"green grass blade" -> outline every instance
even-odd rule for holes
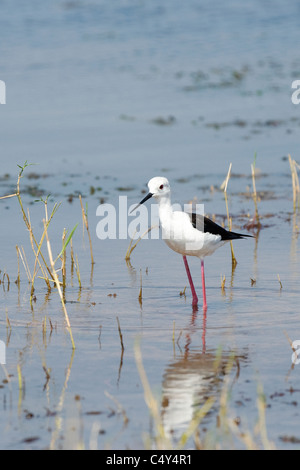
[[[60,253],[57,257],[55,262],[63,255],[74,234],[78,226],[78,222],[72,230],[70,234],[64,244],[62,249]]]

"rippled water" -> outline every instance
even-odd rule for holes
[[[69,448],[77,445],[116,449],[143,448],[156,431],[146,405],[136,362],[136,348],[139,343],[145,371],[158,402],[166,435],[178,440],[194,413],[210,395],[217,400],[201,426],[200,438],[221,441],[221,447],[244,447],[240,441],[215,436],[219,401],[224,385],[226,364],[235,356],[230,377],[229,415],[263,447],[260,436],[256,436],[258,387],[262,386],[265,393],[267,433],[277,448],[299,448],[298,410],[300,366],[292,366],[290,341],[299,340],[299,279],[298,216],[293,214],[292,191],[288,154],[298,160],[299,108],[291,103],[291,82],[300,77],[298,48],[298,3],[264,2],[237,3],[165,1],[69,2],[54,1],[48,4],[1,1],[0,79],[7,83],[7,104],[0,108],[2,147],[0,177],[0,196],[14,192],[18,165],[26,160],[39,165],[28,168],[21,184],[36,234],[42,234],[43,205],[32,202],[51,193],[50,204],[63,201],[49,231],[54,253],[60,252],[63,227],[70,229],[79,221],[73,244],[78,255],[83,287],[79,290],[76,274],[71,272],[68,251],[66,302],[76,346],[73,355],[57,292],[48,293],[42,279],[36,284],[36,300],[30,308],[30,290],[22,263],[20,288],[14,282],[17,276],[16,244],[23,247],[32,267],[31,245],[16,199],[0,201],[1,220],[0,247],[0,269],[11,277],[0,284],[0,339],[6,341],[8,382],[3,368],[0,378],[0,448]],[[106,201],[118,207],[119,196],[127,195],[129,204],[138,202],[149,178],[163,173],[172,183],[174,202],[186,202],[195,197],[218,222],[226,221],[225,197],[219,189],[232,162],[232,176],[228,186],[229,206],[235,229],[243,231],[254,213],[250,167],[256,151],[260,178],[256,178],[262,227],[257,240],[238,240],[233,247],[239,264],[232,273],[230,249],[227,245],[206,261],[208,312],[192,311],[190,291],[180,296],[187,282],[182,260],[159,240],[143,240],[133,252],[130,266],[124,260],[129,240],[97,240],[97,206]],[[96,265],[92,271],[87,235],[82,239],[81,210],[77,195],[82,193],[87,204]],[[199,262],[191,260],[191,270],[201,298]],[[125,348],[122,352],[117,319],[120,325]],[[221,347],[223,353],[218,369],[215,363]],[[226,276],[224,293],[221,288],[221,276]],[[142,303],[138,300],[142,276]]]

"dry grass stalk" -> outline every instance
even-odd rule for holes
[[[5,278],[7,281],[7,283],[9,289],[10,283],[10,278],[8,274],[9,273],[4,272],[2,280],[3,285],[5,282]]]
[[[173,321],[173,327],[172,340],[174,346],[175,340],[175,321]]]
[[[45,317],[42,325],[42,329],[43,341],[44,345],[46,345],[46,331],[47,319],[45,315]]]
[[[123,352],[125,350],[123,342],[123,336],[121,330],[119,319],[120,318],[116,317],[117,319],[118,329],[120,340],[121,348]]]
[[[223,276],[222,274],[221,279],[221,289],[223,294],[225,294],[225,285],[226,279],[225,275]]]
[[[63,253],[62,264],[62,269],[61,267],[62,272],[63,286],[65,289],[66,285],[66,251],[65,249]],[[62,247],[64,247],[66,240],[66,236],[67,232],[66,229],[64,229],[62,239]]]
[[[201,408],[195,412],[193,417],[188,426],[185,432],[182,434],[180,439],[176,447],[178,449],[183,449],[186,444],[191,437],[195,436],[195,435],[198,430],[200,424],[205,417],[209,412],[213,405],[215,401],[214,397],[209,397]]]
[[[157,400],[154,397],[151,390],[146,373],[143,366],[141,353],[139,345],[136,340],[134,350],[137,367],[144,391],[144,395],[145,401],[152,416],[154,421],[156,433],[155,440],[156,446],[158,450],[165,449],[171,449],[172,446],[170,441],[165,434],[161,416]]]
[[[180,296],[181,297],[185,297],[186,287],[187,289],[186,285],[182,291],[181,290],[179,294]]]
[[[20,258],[19,253],[18,246],[16,246],[17,255],[18,269],[18,273],[16,283],[18,285],[20,285]]]
[[[6,312],[6,325],[7,331],[8,329],[11,333],[11,324],[8,316],[8,312],[6,308],[5,314]]]
[[[71,240],[70,246],[70,250],[71,266],[71,278],[73,275],[75,262],[74,255],[73,245],[73,241]]]
[[[274,450],[275,448],[274,444],[269,440],[267,435],[266,420],[265,412],[266,406],[266,401],[262,385],[258,383],[257,392],[257,400],[258,416],[257,431],[259,434],[261,438],[262,443],[265,450]]]
[[[75,268],[78,280],[79,288],[80,289],[82,288],[81,279],[80,271],[79,266],[78,257],[76,253],[76,259]]]
[[[138,299],[139,299],[139,303],[142,304],[142,289],[143,291],[142,286],[142,272],[140,269],[140,289]]]
[[[82,199],[81,195],[79,195],[79,198],[81,206],[82,212],[82,216],[83,222],[86,228],[88,234],[89,240],[90,249],[91,261],[92,264],[95,264],[93,254],[92,244],[91,237],[89,229],[88,219],[87,215],[87,211],[85,211],[83,206]]]
[[[152,226],[146,230],[143,235],[139,237],[134,245],[132,245],[134,239],[135,233],[134,235],[131,239],[130,243],[125,256],[125,260],[128,261],[130,260],[131,255],[133,251],[136,247],[139,242],[153,229],[157,227],[158,226]]]
[[[5,196],[0,197],[0,200],[3,200],[9,198],[16,197],[17,195],[17,193],[13,194]]]
[[[121,373],[121,372],[123,364],[123,359],[125,348],[124,349],[123,337],[120,325],[119,319],[120,318],[116,317],[117,319],[118,329],[120,341],[121,347],[121,352],[119,368],[118,375],[118,384],[120,379]]]
[[[232,220],[229,215],[228,201],[227,194],[227,189],[231,173],[232,165],[232,163],[230,163],[228,172],[227,176],[221,187],[222,190],[223,188],[226,207],[228,223],[228,227],[231,232],[232,229]],[[235,268],[237,264],[237,260],[236,260],[233,248],[233,244],[231,240],[230,242],[231,250],[232,263],[232,267]]]
[[[300,168],[300,167],[296,161],[291,158],[291,155],[288,155],[291,172],[292,178],[293,199],[293,207],[294,211],[296,211],[297,201],[299,197],[300,189],[299,180],[297,170],[297,168]]]
[[[19,390],[22,390],[23,386],[22,374],[20,365],[18,362],[17,366],[18,378]]]
[[[61,415],[62,410],[63,410],[65,398],[65,394],[68,386],[69,378],[70,380],[71,371],[75,353],[75,349],[72,349],[71,358],[65,374],[65,379],[57,407],[57,414],[55,418],[55,427],[52,433],[51,440],[49,446],[49,450],[54,450],[56,447],[56,443],[58,439],[60,433],[63,426],[63,419]]]
[[[247,450],[259,450],[261,444],[257,442],[257,438],[259,438],[265,450],[270,450],[274,449],[274,445],[267,437],[265,412],[266,406],[266,402],[262,387],[259,383],[257,387],[257,401],[258,419],[257,424],[254,429],[253,434],[239,426],[241,420],[236,420],[231,414],[229,407],[229,403],[232,386],[239,374],[239,366],[237,374],[232,383],[231,373],[233,366],[236,362],[236,358],[233,354],[227,363],[224,380],[224,384],[221,391],[219,413],[217,421],[220,434],[223,442],[226,442],[225,438],[229,439],[231,450],[234,445],[234,439],[237,439],[242,442]]]
[[[23,167],[22,167],[18,165],[21,170],[20,171],[18,176],[17,185],[17,196],[25,224],[28,230],[33,243],[36,247],[38,249],[39,249],[39,245],[33,233],[30,221],[27,216],[24,209],[20,191],[20,181],[23,176],[23,173],[25,169],[25,168],[30,165],[26,161]],[[48,272],[50,277],[53,279],[50,268],[49,268],[41,251],[40,249],[40,255],[45,266]],[[53,211],[53,216],[54,214],[54,209]]]
[[[17,250],[20,258],[23,264],[25,271],[26,274],[29,282],[30,283],[32,282],[32,278],[28,264],[24,249],[22,246],[22,251],[17,245]]]
[[[129,419],[123,407],[117,399],[109,393],[110,392],[104,391],[105,395],[114,402],[117,407],[117,412],[122,414],[124,427],[126,427],[129,421]]]
[[[75,349],[75,345],[72,333],[71,325],[69,319],[64,299],[57,273],[55,269],[55,265],[53,259],[53,258],[50,241],[48,236],[47,225],[45,219],[43,221],[47,242],[47,246],[50,264],[52,269],[52,272],[61,301],[66,322],[70,337],[72,345],[72,348]]]
[[[256,183],[255,179],[256,171],[255,172],[256,165],[256,161],[257,155],[255,152],[254,158],[254,162],[255,163],[251,164],[252,184],[253,188],[253,195],[252,195],[255,207],[255,217],[256,225],[259,229],[261,225],[259,219],[258,206],[257,201],[258,203],[258,197],[256,187]]]
[[[43,242],[45,234],[45,229],[37,249],[37,252],[35,249],[32,234],[33,236],[33,233],[30,218],[29,209],[28,212],[28,221],[30,225],[29,235],[30,235],[31,246],[35,257],[35,260],[33,274],[31,280],[31,293],[30,302],[32,306],[32,300],[35,288],[34,289],[34,284],[36,276],[38,272],[37,264],[38,264],[42,274],[42,277],[45,281],[47,285],[49,290],[51,290],[51,287],[46,271],[42,265],[39,259],[39,255]]]

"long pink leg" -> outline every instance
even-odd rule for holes
[[[183,254],[183,259],[185,266],[192,293],[193,299],[192,305],[196,305],[198,304],[198,299],[191,275],[189,267],[186,256],[184,255]]]
[[[203,258],[201,261],[201,270],[202,280],[203,298],[203,308],[206,309],[207,309],[206,293],[205,282],[204,264]]]

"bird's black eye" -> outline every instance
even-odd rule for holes
[[[159,188],[161,191],[164,187],[163,183],[162,186],[161,184]]]

